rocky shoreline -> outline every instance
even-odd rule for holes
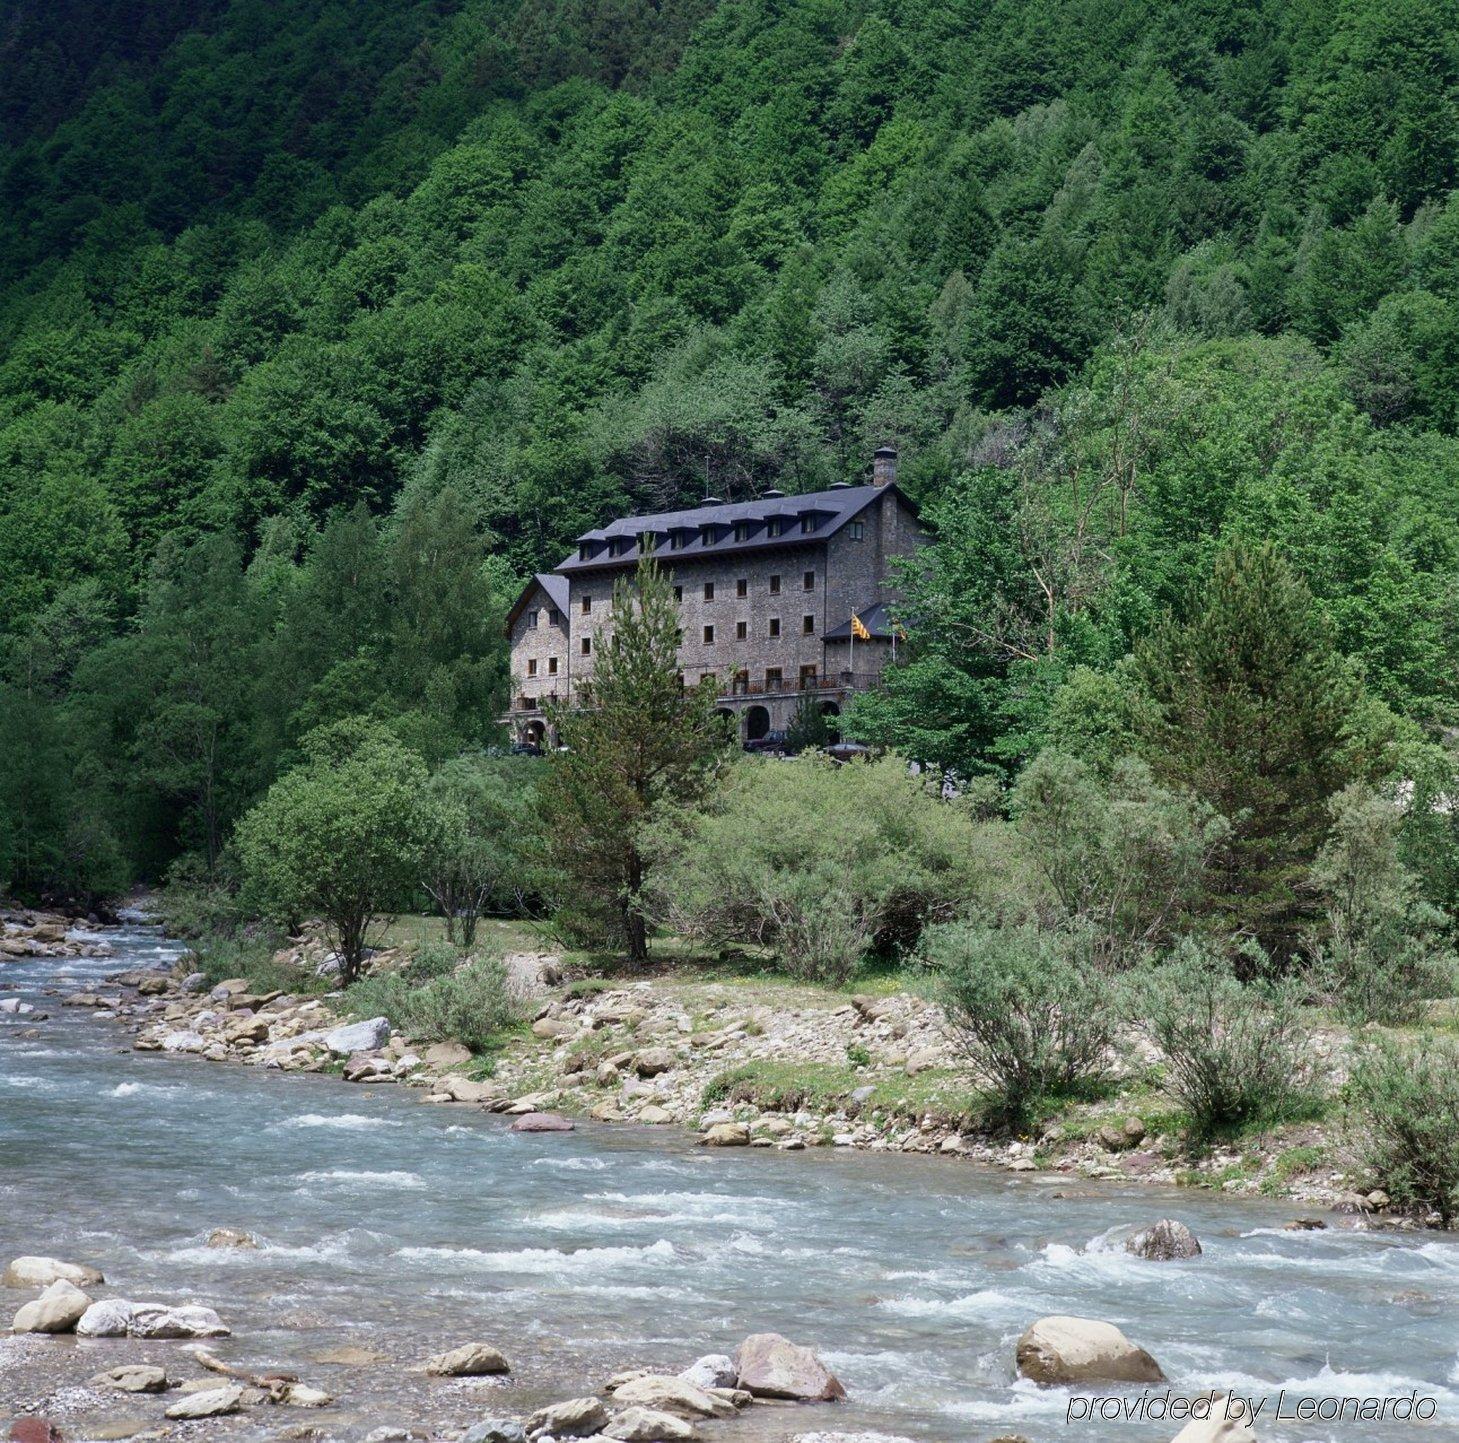
[[[514,986],[527,1001],[531,1035],[509,1041],[484,1080],[469,1050],[455,1042],[417,1043],[395,1032],[383,1017],[350,1023],[336,1008],[338,998],[255,991],[243,976],[210,987],[185,959],[169,971],[121,972],[101,987],[61,996],[61,1005],[99,1008],[135,1033],[133,1047],[294,1071],[337,1071],[357,1085],[405,1084],[431,1103],[481,1107],[545,1126],[544,1114],[694,1129],[706,1147],[829,1147],[942,1155],[1018,1172],[1053,1171],[1073,1178],[1219,1187],[1226,1194],[1284,1196],[1312,1208],[1333,1210],[1359,1226],[1384,1214],[1385,1197],[1357,1192],[1334,1159],[1338,1149],[1316,1124],[1188,1158],[1178,1137],[1163,1132],[1120,1099],[1060,1119],[1034,1138],[993,1138],[978,1130],[964,1069],[936,1005],[911,994],[850,997],[808,989],[758,1000],[744,986],[676,979],[564,983],[559,957],[544,953],[513,953],[507,959]],[[317,934],[307,933],[275,956],[279,967],[328,970],[328,951]],[[64,941],[51,917],[28,937],[16,937],[13,919],[0,945],[87,946],[88,924]],[[834,1089],[817,1087],[829,1075],[844,1085]],[[374,965],[387,968],[399,959],[386,953]]]

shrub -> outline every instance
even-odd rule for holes
[[[1117,1016],[1108,999],[1108,983],[1090,963],[1088,938],[1078,933],[1043,933],[1029,926],[995,928],[979,923],[956,923],[929,928],[922,940],[920,958],[936,974],[938,995],[958,1044],[985,1084],[990,1117],[1012,1126],[1023,1126],[1051,1098],[1093,1088],[1103,1079]]]
[[[349,988],[345,998],[352,1014],[363,1017],[383,1015],[411,1038],[423,1041],[457,1040],[478,1053],[495,1046],[501,1034],[520,1021],[521,1007],[509,989],[506,968],[500,957],[471,958],[453,971],[419,980],[411,976],[409,968],[362,979]]]
[[[1308,1032],[1302,1018],[1303,991],[1295,978],[1271,979],[1260,955],[1247,958],[1257,976],[1247,983],[1238,980],[1226,955],[1184,938],[1167,960],[1133,974],[1125,992],[1132,1021],[1147,1034],[1164,1055],[1167,1088],[1185,1111],[1192,1137],[1203,1140],[1220,1129],[1290,1117],[1310,1095],[1311,1077],[1307,1059]]]
[[[1459,1211],[1459,1045],[1428,1036],[1405,1047],[1386,1037],[1365,1054],[1350,1077],[1347,1093],[1350,1102],[1349,1127],[1358,1161],[1372,1179],[1398,1203],[1436,1211],[1446,1227]]]

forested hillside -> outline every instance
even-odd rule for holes
[[[868,738],[1007,779],[1045,742],[1116,732],[1134,644],[1188,609],[1225,542],[1269,538],[1306,584],[1381,733],[1435,739],[1454,717],[1459,529],[1459,92],[1459,8],[1445,0],[869,0],[447,0],[326,6],[315,0],[180,0],[147,8],[8,0],[0,20],[0,890],[84,894],[187,859],[215,868],[233,825],[320,723],[363,711],[381,717],[430,762],[491,740],[506,667],[498,621],[518,580],[617,509],[849,478],[888,439],[939,537],[909,591],[907,663],[859,718]]]

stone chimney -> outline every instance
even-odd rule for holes
[[[877,486],[884,486],[895,482],[897,477],[898,461],[898,451],[895,446],[883,445],[875,451],[873,461],[873,483]]]

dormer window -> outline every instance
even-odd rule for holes
[[[670,548],[673,550],[681,549],[685,543],[685,537],[682,531],[677,529],[670,532]]]
[[[591,549],[588,544],[584,543],[579,546],[578,556],[580,561],[587,561],[591,555]]]
[[[750,536],[750,523],[742,521],[735,524],[734,531],[734,537],[736,542],[747,542]]]
[[[777,537],[781,535],[783,522],[780,518],[771,518],[767,523],[767,536],[772,537]]]
[[[800,519],[800,529],[803,534],[808,534],[814,532],[818,524],[817,519],[814,513],[803,513]]]
[[[700,528],[700,535],[701,543],[706,546],[713,545],[715,538],[715,528],[711,525],[705,525]]]
[[[638,543],[640,552],[644,554],[651,554],[656,548],[656,534],[650,530],[639,534]]]

